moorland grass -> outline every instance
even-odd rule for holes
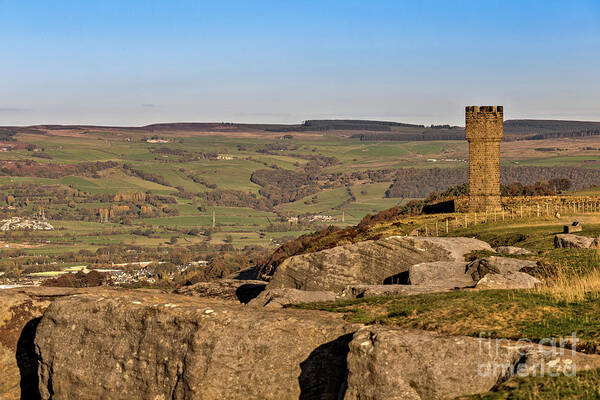
[[[560,375],[556,377],[546,376],[519,378],[506,382],[500,385],[491,392],[475,395],[467,396],[460,396],[457,400],[558,400],[566,399],[575,400],[596,400],[600,399],[600,370],[591,370],[587,371],[578,372],[575,377],[571,377]]]
[[[514,290],[467,290],[441,293],[401,296],[377,297],[357,299],[334,303],[319,303],[297,306],[299,307],[344,313],[347,320],[358,323],[375,324],[430,330],[446,334],[516,339],[525,338],[536,341],[548,338],[569,338],[575,331],[579,340],[578,349],[594,352],[600,349],[600,327],[596,321],[600,320],[600,295],[590,294],[579,301],[567,302],[542,291]]]

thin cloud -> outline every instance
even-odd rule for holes
[[[17,112],[28,111],[27,109],[14,107],[0,107],[0,112]]]
[[[292,117],[293,115],[289,113],[268,113],[264,112],[250,113],[245,113],[241,112],[239,113],[235,113],[234,116],[237,117],[284,117],[282,118]]]

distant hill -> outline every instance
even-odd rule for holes
[[[117,130],[124,132],[152,133],[157,132],[165,133],[172,132],[207,132],[224,133],[229,132],[310,133],[337,132],[366,141],[375,140],[408,141],[439,140],[464,140],[465,136],[464,127],[445,125],[433,125],[429,126],[388,121],[333,119],[335,120],[308,120],[300,124],[254,124],[219,122],[188,122],[160,123],[137,127],[100,126],[90,125],[38,125],[26,127],[0,127],[0,130],[7,130],[18,133],[33,133],[42,134],[49,131],[66,130],[80,131],[82,133],[93,130]],[[505,140],[537,140],[553,138],[600,136],[600,122],[581,121],[547,120],[521,119],[517,120],[506,120],[504,124]]]
[[[600,136],[600,122],[553,120],[542,120],[525,119],[521,120],[505,120],[504,125],[505,141],[518,140],[538,140],[556,138],[583,137],[590,136]],[[465,140],[465,135],[464,127],[458,127],[445,125],[428,127],[405,124],[394,129],[383,124],[381,129],[374,129],[379,126],[375,123],[369,125],[370,129],[365,129],[366,132],[356,133],[351,136],[365,141],[372,140],[424,141],[429,140]]]
[[[506,134],[540,134],[558,132],[583,130],[588,129],[600,129],[600,122],[584,121],[556,120],[545,120],[523,119],[515,119],[513,120],[506,120],[504,123],[504,129]]]
[[[600,122],[580,121],[550,120],[543,120],[524,119],[520,120],[508,120],[504,122],[504,129],[506,140],[537,140],[555,138],[573,137],[600,136]]]

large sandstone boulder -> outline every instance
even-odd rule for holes
[[[459,336],[453,337],[443,336],[432,332],[385,327],[370,326],[360,330],[353,336],[348,357],[348,384],[344,400],[433,400],[452,399],[458,396],[473,394],[489,391],[496,385],[514,376],[528,376],[541,371],[555,373],[571,373],[600,366],[600,357],[525,343]]]
[[[272,288],[288,287],[304,290],[323,290],[341,293],[347,285],[377,285],[385,283],[406,283],[408,270],[411,265],[425,262],[442,261],[463,261],[466,254],[476,250],[494,251],[488,244],[476,239],[469,238],[409,237],[395,237],[340,246],[322,251],[290,257],[279,265],[267,287]]]
[[[568,225],[564,225],[563,229],[563,233],[570,234],[576,232],[581,232],[583,229],[583,225],[580,221],[575,221]]]
[[[37,325],[42,314],[54,299],[76,293],[79,290],[64,288],[16,288],[12,289],[0,290],[0,399],[12,400],[17,399],[34,399],[37,391],[37,362],[34,350],[33,341]]]
[[[451,399],[458,396],[488,391],[496,384],[508,378],[515,365],[520,361],[518,350],[504,347],[490,353],[483,351],[482,339],[463,337],[446,337],[430,332],[381,327],[368,327],[356,333],[350,343],[350,352],[348,356],[348,387],[344,400],[389,400],[394,399],[425,400]],[[499,368],[492,368],[489,374],[480,374],[482,367],[489,364]]]
[[[421,263],[409,267],[409,282],[412,285],[446,288],[450,289],[455,288],[462,288],[474,286],[476,282],[472,279],[471,274],[467,273],[467,262],[455,262],[439,261],[437,262]]]
[[[600,242],[598,238],[595,239],[583,236],[576,235],[570,234],[559,234],[555,236],[554,241],[555,248],[585,248],[583,249],[591,248],[595,249],[600,248]]]
[[[372,326],[363,328],[343,321],[341,315],[299,310],[267,310],[213,299],[161,294],[154,292],[104,290],[77,294],[53,301],[30,336],[35,338],[34,363],[39,363],[39,383],[37,396],[43,399],[251,399],[319,399],[323,400],[356,399],[386,400],[401,399],[447,399],[459,395],[486,391],[510,376],[510,372],[523,370],[527,374],[577,367],[577,371],[600,367],[599,357],[575,353],[557,354],[508,342],[466,337],[447,337],[432,332]],[[37,398],[34,393],[25,398]]]
[[[502,275],[508,273],[512,273],[522,271],[533,271],[537,266],[537,261],[517,259],[515,258],[491,256],[486,258],[478,259],[468,264],[467,269],[467,273],[471,275],[472,279],[476,282],[483,278],[485,276],[490,273],[498,274]]]
[[[330,291],[306,291],[289,288],[279,288],[277,289],[269,289],[264,291],[247,304],[251,306],[257,306],[271,308],[281,308],[287,305],[317,302],[336,301],[336,295]]]
[[[266,285],[265,281],[250,280],[220,279],[220,280],[205,282],[199,282],[195,284],[186,286],[182,286],[174,290],[174,293],[190,296],[207,297],[218,298],[228,300],[236,300],[243,303],[247,303],[265,289]]]
[[[482,279],[477,282],[476,287],[478,289],[533,289],[542,282],[535,277],[523,272],[509,272],[504,274],[492,273],[486,274]]]
[[[440,287],[392,284],[390,285],[350,285],[345,288],[341,295],[341,298],[349,299],[358,298],[382,296],[413,295],[428,293],[432,293],[449,291],[451,289]]]
[[[267,310],[205,298],[130,292],[110,296],[82,295],[55,301],[48,308],[37,328],[35,343],[39,360],[40,394],[43,399],[275,399],[280,400],[304,398],[338,399],[343,390],[346,374],[346,358],[349,340],[356,327],[343,321],[340,316],[313,311],[293,310]]]
[[[500,246],[495,248],[495,251],[500,254],[505,255],[533,255],[534,253],[526,249],[514,246]]]

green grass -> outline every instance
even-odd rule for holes
[[[117,170],[102,171],[101,178],[70,176],[62,178],[61,182],[66,185],[70,185],[82,191],[93,193],[127,193],[141,191],[152,191],[156,193],[168,194],[176,191],[176,189],[156,183],[142,179],[136,176],[131,176]]]
[[[95,190],[100,188],[100,186],[94,182],[85,178],[76,176],[67,176],[61,179],[61,183],[78,188],[80,190],[84,191],[88,191]]]
[[[260,187],[250,181],[251,174],[255,169],[267,168],[265,166],[252,161],[237,159],[235,160],[211,160],[194,162],[186,164],[186,169],[189,169],[191,173],[197,174],[209,184],[213,184],[222,189],[241,190],[248,192],[257,193]]]
[[[17,183],[34,183],[38,184],[47,185],[58,184],[59,180],[56,179],[46,178],[28,177],[0,176],[0,185],[4,184]]]
[[[459,397],[460,400],[554,400],[566,399],[595,400],[600,399],[600,370],[579,371],[575,377],[560,375],[556,377],[545,376],[539,377],[519,378],[512,380],[500,385],[492,392],[476,395]]]
[[[390,142],[366,142],[359,147],[351,149],[345,152],[346,155],[351,156],[357,156],[363,158],[397,157],[410,154],[410,151],[403,146],[399,146],[398,143]],[[402,141],[401,144],[405,144]]]
[[[600,159],[600,156],[594,155],[582,155],[580,156],[561,156],[533,158],[523,160],[519,160],[518,163],[521,166],[586,166],[586,161],[593,161],[597,162],[588,166],[598,168]],[[507,162],[506,165],[510,165]]]
[[[392,182],[386,182],[384,183],[367,184],[355,185],[351,187],[352,192],[356,198],[356,202],[346,205],[342,208],[350,219],[350,221],[354,216],[356,220],[360,220],[365,214],[374,214],[378,212],[408,201],[408,199],[390,198],[385,198],[385,193],[391,183]]]
[[[546,338],[570,337],[575,331],[580,342],[580,348],[590,351],[596,351],[596,346],[600,346],[600,329],[596,323],[600,318],[600,296],[591,295],[581,302],[565,303],[543,293],[521,290],[487,290],[485,291],[464,291],[406,296],[377,297],[351,300],[337,303],[322,303],[298,306],[301,308],[310,308],[345,314],[345,318],[352,322],[371,324],[377,324],[429,330],[454,335],[478,336],[482,334],[487,337],[517,339],[526,338],[536,341]]]
[[[498,222],[489,222],[484,224],[472,225],[467,228],[462,228],[452,231],[449,236],[461,236],[474,237],[487,242],[493,246],[506,245],[515,245],[532,250],[549,250],[554,248],[554,235],[562,232],[563,226],[567,221],[576,220],[587,220],[586,216],[579,217],[570,217],[567,219],[559,221],[553,218],[539,217],[540,218],[533,217],[525,219],[505,220],[503,223],[498,216]],[[600,224],[584,222],[585,228],[583,232],[578,234],[591,237],[600,236]]]
[[[239,207],[209,207],[207,212],[197,215],[189,215],[169,217],[146,218],[139,220],[144,223],[150,225],[173,227],[190,227],[207,228],[212,225],[212,210],[215,210],[217,227],[226,226],[263,226],[267,225],[269,220],[273,221],[276,216],[272,213]]]
[[[207,187],[199,183],[196,183],[186,175],[192,172],[188,169],[190,165],[179,163],[172,164],[168,163],[157,163],[149,164],[143,163],[141,167],[145,170],[151,169],[153,173],[162,176],[171,187],[183,187],[186,191],[193,192],[203,192],[207,190]],[[180,168],[184,168],[184,172],[180,172]]]
[[[335,189],[326,189],[314,195],[307,196],[294,202],[281,205],[278,209],[280,212],[287,213],[289,212],[293,215],[306,214],[333,214],[337,215],[342,213],[338,210],[333,210],[333,208],[338,206],[348,199],[350,198],[345,188],[337,188]],[[311,202],[313,197],[317,199],[316,203]]]
[[[439,154],[445,151],[456,148],[456,147],[461,145],[462,143],[454,141],[438,141],[436,142],[422,142],[412,143],[406,146],[411,152],[422,155]]]

